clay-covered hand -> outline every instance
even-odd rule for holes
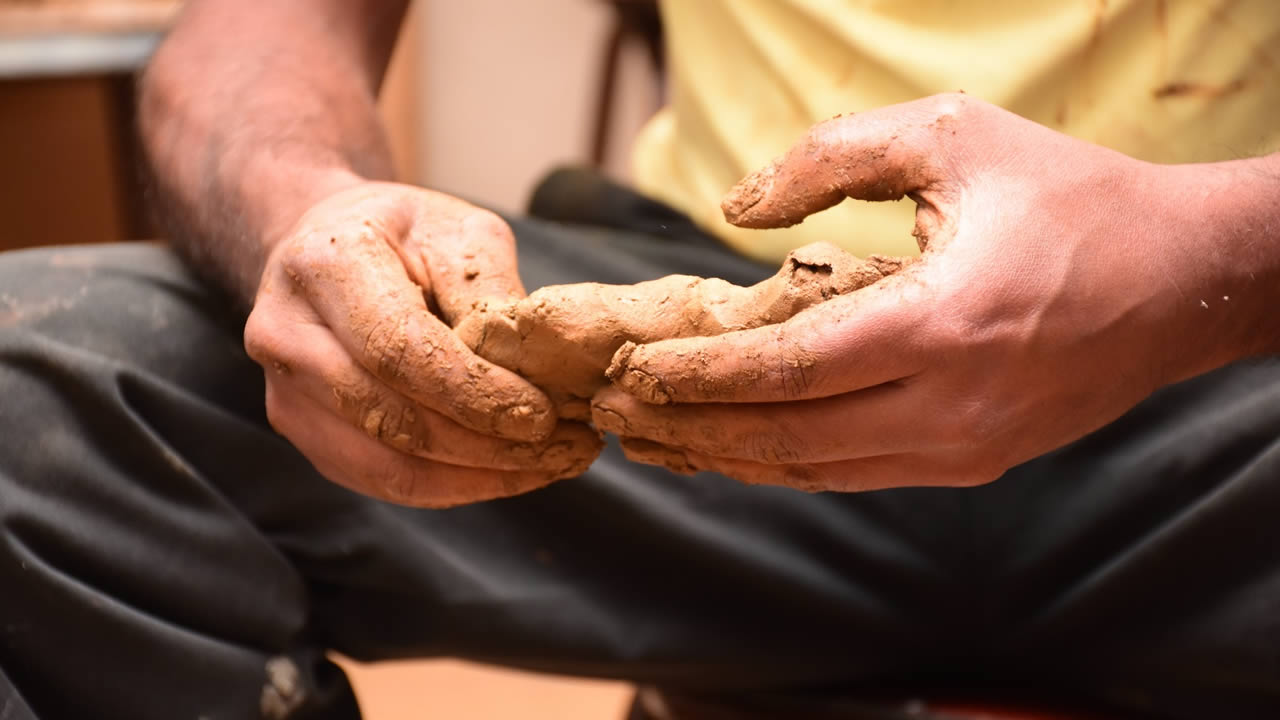
[[[558,422],[548,397],[523,379],[474,355],[449,327],[468,312],[478,297],[522,297],[511,231],[499,217],[451,197],[418,188],[388,183],[361,183],[330,196],[311,208],[270,254],[245,332],[246,350],[265,369],[268,420],[330,480],[367,494],[403,504],[440,507],[520,493],[584,471],[599,452],[601,442],[588,426]]]
[[[737,225],[764,228],[790,225],[845,199],[912,199],[917,203],[915,234],[923,251],[920,262],[863,290],[814,306],[784,323],[712,337],[656,342],[635,348],[615,372],[615,385],[595,395],[592,414],[597,427],[618,434],[632,458],[684,471],[717,470],[747,482],[787,485],[808,490],[859,490],[912,485],[971,485],[994,480],[1009,467],[1075,440],[1119,416],[1159,387],[1261,351],[1276,335],[1275,293],[1262,278],[1274,276],[1276,238],[1256,219],[1260,195],[1243,192],[1265,179],[1240,165],[1156,166],[1078,141],[970,97],[954,93],[820,123],[780,161],[741,182],[723,203],[726,217]]]
[[[674,275],[632,285],[585,283],[542,287],[524,299],[488,298],[458,324],[455,332],[479,355],[526,378],[549,394],[561,418],[590,420],[590,401],[595,392],[609,384],[607,374],[611,365],[624,359],[634,344],[683,337],[706,336],[782,322],[802,310],[827,299],[863,288],[901,269],[906,259],[874,256],[864,261],[828,243],[814,243],[791,252],[776,275],[750,287],[739,287],[721,279]]]

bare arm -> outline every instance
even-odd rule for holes
[[[330,480],[365,493],[405,504],[444,506],[519,493],[583,471],[602,446],[596,435],[582,424],[558,423],[547,396],[523,379],[476,356],[450,329],[481,297],[522,297],[512,232],[498,216],[446,195],[390,181],[390,160],[375,112],[375,99],[406,0],[193,0],[143,78],[141,118],[143,141],[171,238],[193,266],[250,312],[245,329],[245,351],[265,369],[267,419]]]
[[[376,96],[408,0],[191,0],[170,36],[156,54],[142,80],[140,116],[143,143],[156,194],[155,201],[169,237],[194,266],[247,308],[256,292],[267,252],[316,200],[364,179],[391,179],[393,169],[375,108]]]

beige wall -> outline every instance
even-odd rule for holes
[[[417,125],[420,135],[414,152],[414,167],[405,170],[407,178],[503,209],[521,209],[535,180],[557,163],[587,161],[605,41],[611,27],[611,10],[600,0],[417,0],[415,24],[408,30],[417,40]],[[617,176],[625,176],[627,139],[655,107],[656,94],[639,48],[630,48],[625,62],[609,169]]]

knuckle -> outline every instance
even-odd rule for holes
[[[368,366],[378,377],[392,380],[403,379],[406,374],[404,363],[411,350],[407,324],[408,320],[406,316],[379,318],[364,328],[363,354],[368,361]]]
[[[246,352],[252,359],[260,364],[272,353],[273,345],[271,341],[272,334],[262,312],[254,310],[249,316],[245,326],[244,335],[244,347]]]
[[[811,154],[815,152],[830,151],[838,147],[845,131],[847,121],[842,117],[838,116],[824,120],[812,125],[797,148]]]
[[[327,263],[332,255],[330,236],[318,231],[309,231],[285,241],[280,252],[280,262],[284,270],[296,284],[303,285],[305,274]]]
[[[246,354],[265,369],[272,369],[283,373],[288,371],[288,366],[284,360],[287,356],[287,349],[280,337],[280,333],[274,320],[270,318],[268,313],[256,308],[250,315],[246,323],[243,338],[243,344]]]
[[[771,427],[749,431],[740,438],[740,449],[745,459],[768,465],[785,465],[799,462],[806,454],[805,445],[797,435],[791,432],[779,423],[773,423]]]
[[[952,91],[933,95],[926,98],[925,103],[935,121],[945,119],[962,117],[975,104],[973,98],[964,93]]]
[[[779,327],[774,333],[772,342],[774,346],[772,355],[776,358],[775,379],[783,399],[788,400],[800,399],[807,396],[815,379],[817,359],[815,355]]]
[[[506,241],[512,240],[513,234],[507,222],[494,212],[479,208],[469,210],[463,221],[464,227],[468,233],[479,235]]]

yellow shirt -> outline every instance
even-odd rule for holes
[[[776,262],[792,247],[818,240],[832,241],[856,253],[914,254],[911,202],[875,204],[850,201],[786,230],[752,231],[730,227],[720,215],[719,199],[738,179],[785,151],[814,123],[834,115],[906,101],[942,91],[962,90],[1065,133],[1150,161],[1180,163],[1259,155],[1280,149],[1280,0],[663,0],[670,64],[671,102],[643,130],[635,148],[633,173],[638,190],[686,212],[698,223],[747,255]]]

